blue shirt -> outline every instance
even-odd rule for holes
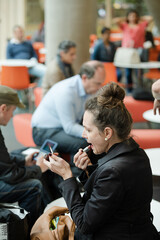
[[[9,42],[7,48],[7,59],[26,59],[37,58],[37,56],[33,48],[32,44],[28,41],[24,41],[20,43],[13,43]]]
[[[49,128],[62,129],[68,134],[73,136],[82,137],[82,133],[84,129],[80,123],[82,119],[84,112],[84,107],[86,100],[90,95],[86,94],[86,93],[82,84],[82,80],[79,75],[75,75],[75,76],[59,82],[57,84],[53,85],[44,97],[38,107],[35,111],[32,117],[32,127],[45,128]]]
[[[116,49],[115,45],[113,44],[115,43],[109,42],[109,44],[108,48],[105,46],[102,40],[98,40],[100,41],[95,45],[93,53],[91,56],[92,61],[93,60],[96,60],[104,62],[113,62]]]

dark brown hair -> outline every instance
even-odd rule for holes
[[[100,131],[103,131],[107,126],[110,127],[115,130],[118,137],[123,140],[123,139],[127,139],[130,133],[132,125],[132,119],[130,114],[126,108],[123,102],[123,100],[125,96],[125,92],[123,88],[122,88],[117,84],[113,82],[109,83],[99,90],[96,96],[91,98],[87,101],[85,106],[85,110],[89,111],[93,114],[94,118],[94,123]]]
[[[127,12],[126,17],[126,22],[129,23],[128,17],[130,13],[135,13],[137,17],[136,24],[138,24],[140,17],[138,12],[134,9],[131,9]]]

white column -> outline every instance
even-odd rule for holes
[[[105,26],[107,27],[111,27],[112,19],[112,4],[111,0],[105,0],[105,4],[106,8],[105,6],[106,11]]]
[[[150,14],[153,16],[155,23],[158,28],[158,29],[160,33],[160,13],[159,15],[160,11],[160,1],[158,0],[145,0],[146,4]]]
[[[24,26],[25,22],[25,0],[0,0],[0,58],[4,58],[6,57],[6,53],[7,39],[11,38],[12,36],[12,29],[15,24],[18,24]]]
[[[49,62],[55,57],[57,48],[59,43],[64,40],[70,40],[74,41],[77,45],[77,57],[76,62],[74,66],[78,72],[80,65],[84,62],[89,59],[89,37],[92,28],[93,32],[93,25],[96,27],[95,9],[96,0],[65,0],[67,1],[61,0],[46,0],[45,5],[45,30],[47,54],[47,63]]]

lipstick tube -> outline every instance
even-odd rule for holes
[[[88,146],[83,149],[83,152],[87,152],[85,153],[89,152],[90,148],[91,150],[91,145]]]

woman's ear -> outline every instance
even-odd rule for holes
[[[112,137],[113,133],[113,132],[112,128],[108,127],[107,126],[104,130],[105,138],[108,140]]]

